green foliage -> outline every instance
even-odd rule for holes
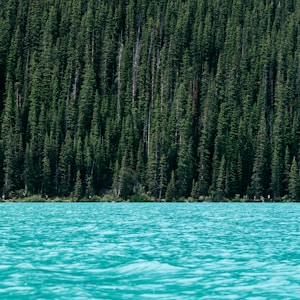
[[[262,195],[266,195],[266,189],[268,185],[266,174],[268,174],[269,157],[270,153],[267,132],[266,121],[265,116],[265,112],[262,110],[258,133],[256,139],[256,144],[254,158],[253,167],[253,171],[251,181],[251,185],[253,196],[256,196],[258,198],[262,196]]]
[[[166,197],[166,201],[176,201],[178,198],[178,193],[176,187],[175,179],[175,175],[174,171],[172,171],[171,176],[171,178],[167,186],[166,194],[165,199]]]
[[[300,199],[300,177],[298,165],[294,156],[292,163],[289,175],[289,179],[288,190],[290,199],[294,201],[299,201]]]
[[[131,195],[133,194],[133,190],[135,182],[134,173],[132,169],[128,160],[128,158],[125,154],[122,159],[121,166],[117,165],[116,164],[115,174],[115,178],[113,186],[115,191],[115,196],[123,198],[121,199],[126,199]]]
[[[76,179],[74,189],[73,195],[72,195],[75,200],[80,200],[82,198],[83,194],[83,186],[82,182],[81,175],[80,171],[78,170],[76,174]]]
[[[287,193],[291,199],[297,200],[299,175],[297,170],[300,157],[300,75],[299,5],[294,1],[197,1],[193,0],[181,1],[73,1],[26,0],[22,1],[2,1],[0,15],[0,184],[6,196],[21,190],[26,194],[41,194],[64,197],[96,199],[112,188],[115,197],[135,201],[153,199],[170,201],[191,197],[198,200],[211,196],[216,200],[232,198],[236,195],[255,197],[271,195],[278,200]]]

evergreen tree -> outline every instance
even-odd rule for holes
[[[8,90],[5,104],[5,108],[3,113],[2,130],[2,134],[1,134],[3,141],[2,146],[3,144],[3,168],[4,174],[3,178],[4,182],[3,194],[6,196],[9,192],[18,190],[24,187],[22,179],[23,175],[23,164],[24,159],[22,145],[22,139],[19,116],[19,109],[16,105],[14,90],[12,84],[8,84]]]
[[[268,186],[268,179],[269,178],[268,165],[269,165],[268,158],[270,154],[268,141],[266,124],[265,113],[266,112],[262,111],[258,134],[257,133],[256,148],[256,153],[255,151],[253,170],[251,185],[253,195],[259,198],[262,196],[266,196],[266,189]]]
[[[79,136],[83,137],[90,131],[93,108],[93,104],[95,89],[95,75],[93,67],[90,63],[87,63],[84,70],[83,81],[80,91],[79,98],[79,105],[78,124]]]
[[[121,165],[120,168],[118,164],[116,165],[116,169],[115,176],[116,176],[114,184],[114,188],[116,196],[121,198],[126,199],[131,195],[133,194],[134,183],[135,183],[133,170],[130,168],[128,158],[126,154],[122,159]]]
[[[81,176],[80,170],[78,170],[76,174],[76,179],[74,189],[73,196],[76,200],[80,200],[82,198],[83,192],[83,188]]]
[[[167,186],[166,193],[166,200],[169,201],[174,201],[178,199],[177,189],[176,188],[175,175],[174,171],[172,171],[171,176],[171,178]]]
[[[74,182],[74,171],[75,167],[74,160],[74,143],[71,137],[71,135],[69,131],[67,131],[65,139],[62,145],[59,157],[58,179],[59,183],[59,187],[58,194],[64,196],[68,196],[72,190]]]
[[[52,176],[51,164],[49,156],[50,156],[48,142],[49,144],[49,138],[50,137],[46,136],[45,140],[43,157],[42,164],[42,191],[45,195],[49,195],[48,196],[52,194],[53,185]]]
[[[220,165],[219,172],[216,184],[216,195],[215,199],[217,200],[221,200],[226,196],[227,186],[227,174],[225,157],[223,155],[221,161]]]
[[[166,156],[163,154],[160,159],[159,168],[159,193],[158,200],[161,200],[162,198],[165,194],[167,182],[167,163]]]
[[[300,197],[300,179],[298,165],[294,156],[293,159],[290,171],[289,178],[289,182],[288,186],[289,196],[293,201],[299,201]]]

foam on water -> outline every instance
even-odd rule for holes
[[[219,203],[215,204],[167,203],[55,203],[49,204],[1,203],[0,211],[0,299],[197,299],[300,299],[300,204],[269,204],[265,203],[247,204]]]

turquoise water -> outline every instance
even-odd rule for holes
[[[36,203],[1,203],[0,208],[0,299],[254,299],[300,299],[300,204],[270,204],[198,203],[58,203],[48,204]]]

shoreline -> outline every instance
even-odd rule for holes
[[[87,198],[75,199],[71,197],[69,198],[63,198],[57,197],[51,198],[47,198],[37,195],[32,196],[19,198],[1,199],[0,203],[296,203],[299,201],[292,201],[291,199],[284,197],[280,199],[274,200],[271,199],[267,201],[263,200],[253,199],[235,198],[231,199],[225,198],[220,200],[206,199],[201,200],[197,199],[188,198],[188,199],[183,198],[170,201],[164,199],[158,200],[153,198],[147,197],[136,197],[132,199],[126,199],[116,198],[112,196],[108,195],[101,197],[97,196],[96,198]]]

